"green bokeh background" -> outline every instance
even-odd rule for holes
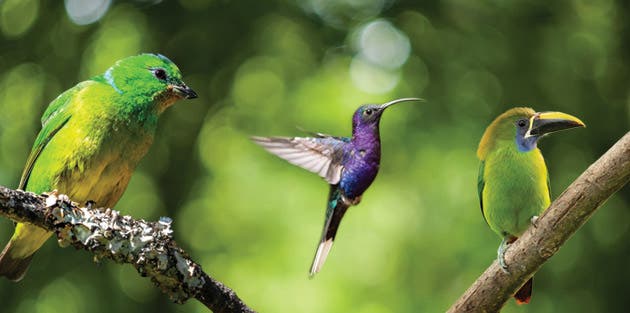
[[[579,116],[589,127],[553,135],[540,143],[549,167],[554,198],[630,128],[630,5],[625,1],[483,1],[303,0],[299,1],[221,0],[141,1],[82,1],[86,7],[103,2],[92,14],[78,18],[69,1],[0,0],[0,185],[16,187],[30,147],[40,127],[39,118],[50,100],[79,81],[102,72],[117,59],[142,52],[162,53],[181,66],[186,82],[199,93],[199,99],[179,103],[162,116],[154,145],[137,170],[117,209],[139,218],[155,220],[164,215],[174,218],[175,238],[209,274],[230,286],[252,307],[261,312],[437,312],[446,310],[493,260],[500,240],[485,224],[478,208],[476,147],[485,127],[495,116],[516,105],[528,105],[537,110],[557,110]],[[350,134],[350,116],[361,103],[378,103],[410,95],[424,97],[427,103],[403,103],[385,113],[382,122],[383,158],[380,174],[359,205],[348,212],[324,270],[310,281],[306,276],[320,233],[328,188],[323,180],[270,155],[247,140],[250,135],[300,135],[295,126],[338,135]],[[609,200],[537,274],[532,304],[519,307],[510,300],[503,312],[627,312],[630,275],[630,191],[627,186]],[[59,248],[52,239],[37,254],[26,278],[17,284],[0,279],[1,312],[207,312],[197,301],[175,306],[131,267],[105,262],[97,266],[86,252]],[[10,221],[0,218],[0,237],[3,245],[14,229]]]

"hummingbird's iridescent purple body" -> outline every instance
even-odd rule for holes
[[[339,225],[348,207],[359,203],[362,195],[374,180],[379,170],[381,154],[381,147],[379,129],[379,121],[385,109],[394,104],[406,101],[417,101],[422,100],[417,98],[403,98],[380,105],[363,105],[356,110],[353,116],[352,138],[336,137],[319,133],[313,133],[314,137],[252,137],[252,140],[270,152],[284,159],[293,164],[318,174],[330,184],[330,189],[324,226],[319,244],[310,271],[311,276],[320,271],[332,246]]]
[[[371,184],[375,178],[379,170],[381,155],[381,146],[378,121],[374,124],[370,123],[369,124],[361,123],[362,110],[357,110],[353,117],[353,136],[350,142],[344,144],[344,159],[342,163],[344,164],[344,171],[339,184],[346,197],[351,198],[360,197],[363,193]]]

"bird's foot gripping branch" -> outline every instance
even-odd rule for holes
[[[32,193],[9,189],[0,186],[0,214],[19,222],[30,223],[55,233],[61,246],[70,246],[92,252],[95,260],[110,259],[118,263],[131,263],[142,276],[150,277],[155,284],[176,303],[182,303],[191,298],[196,298],[215,312],[254,312],[243,303],[232,290],[211,278],[180,248],[172,238],[171,218],[162,218],[157,222],[149,222],[142,220],[136,220],[129,216],[122,216],[118,211],[109,209],[95,209],[78,206],[66,197],[54,194],[39,196]]]
[[[493,262],[486,270],[450,308],[447,313],[476,312],[499,312],[507,300],[519,290],[546,261],[557,252],[560,248],[592,215],[610,196],[623,187],[630,181],[630,132],[628,132],[572,183],[535,222],[535,227],[529,227],[522,236],[512,244],[505,254],[505,259],[509,267],[509,274],[505,273],[497,262]]]

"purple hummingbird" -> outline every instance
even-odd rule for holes
[[[320,133],[312,133],[313,137],[252,137],[253,141],[272,153],[284,159],[293,164],[318,174],[330,184],[330,189],[322,234],[310,271],[311,277],[320,271],[330,251],[340,223],[347,209],[351,206],[359,203],[362,195],[371,184],[378,173],[381,155],[381,149],[379,129],[379,121],[385,109],[394,104],[407,101],[424,101],[419,98],[402,98],[380,105],[369,104],[361,106],[355,111],[352,121],[352,137],[336,137]]]

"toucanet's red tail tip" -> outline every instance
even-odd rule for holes
[[[531,299],[533,283],[533,278],[530,278],[517,292],[514,296],[515,300],[516,298],[516,303],[520,305],[529,303]]]
[[[531,300],[531,296],[529,297],[528,297],[524,299],[517,298],[515,297],[516,302],[518,305],[529,304],[530,300]]]

